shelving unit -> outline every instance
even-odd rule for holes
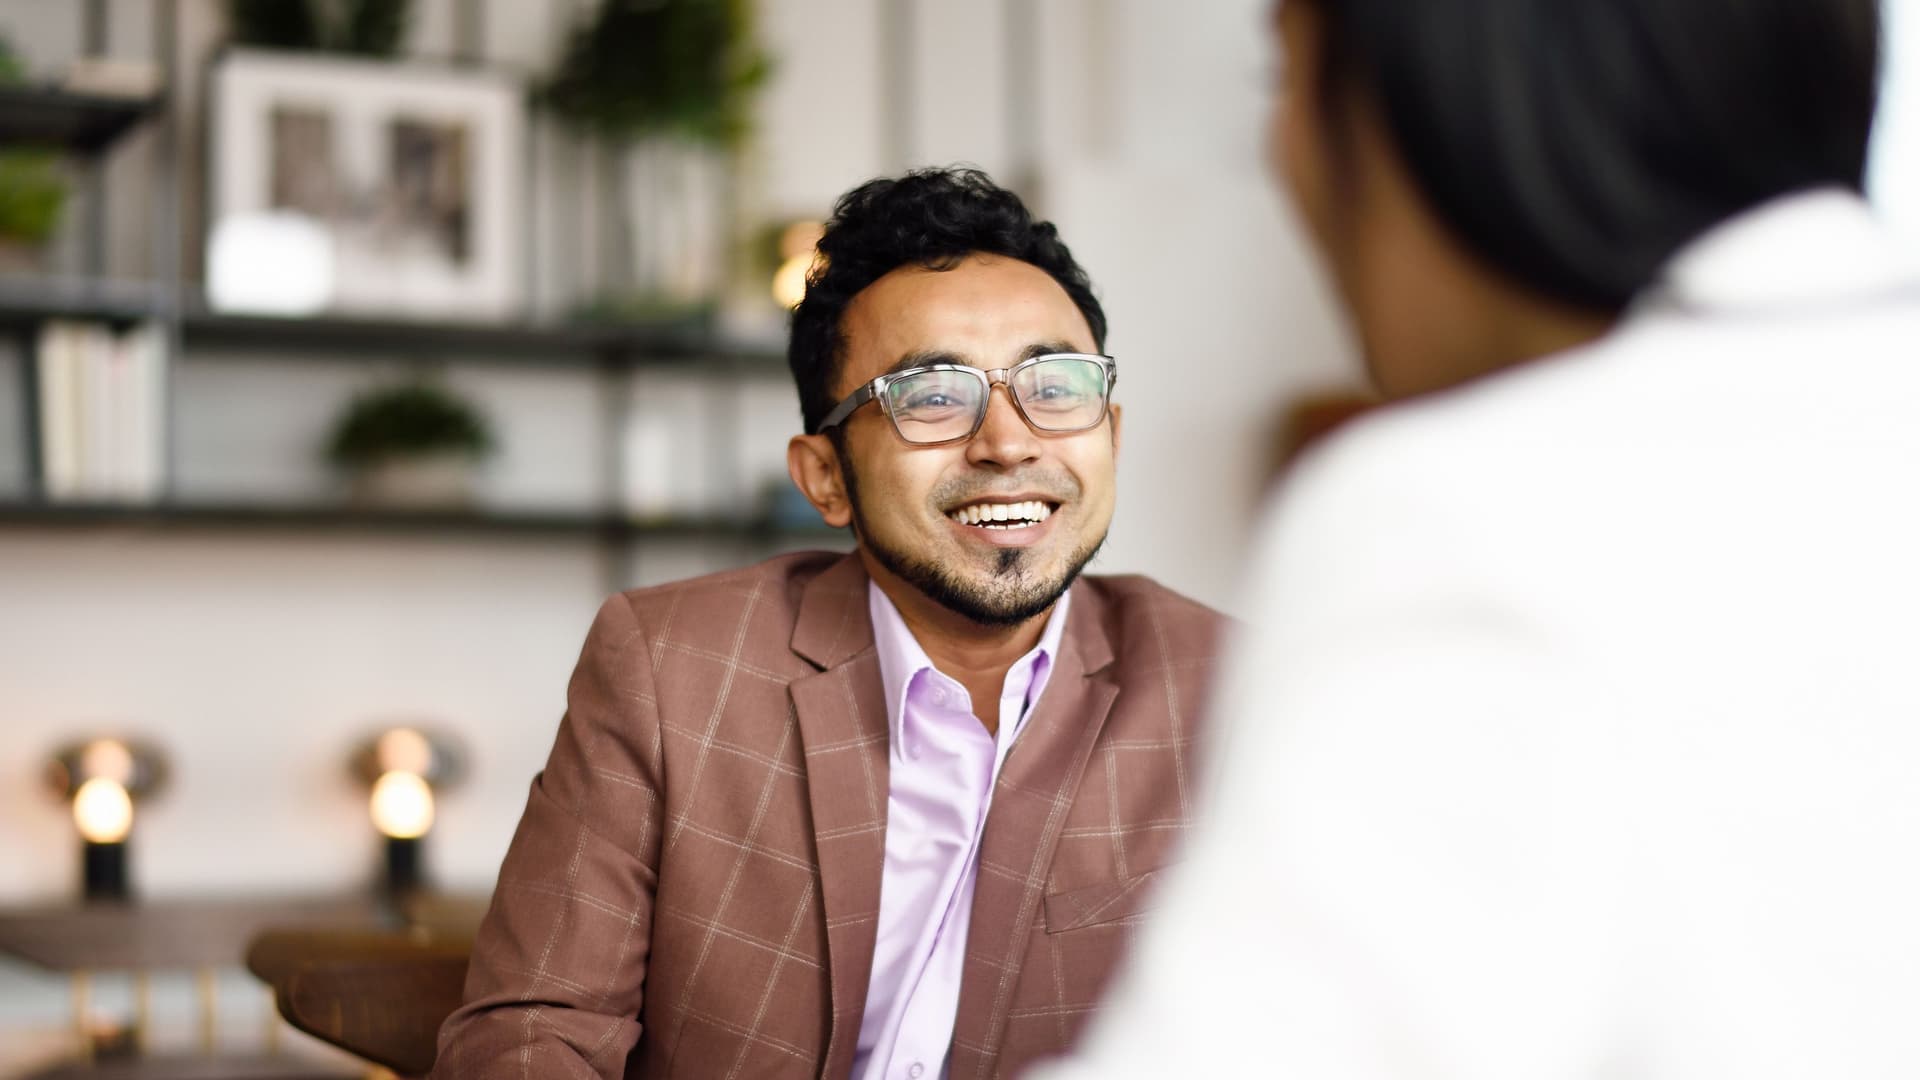
[[[30,86],[0,86],[0,146],[55,148],[82,155],[97,154],[166,106],[164,95],[130,98],[76,92],[54,88]]]
[[[757,542],[814,538],[826,540],[843,535],[824,526],[784,526],[749,518],[721,517],[685,517],[651,520],[606,513],[473,508],[451,509],[363,509],[341,504],[229,503],[178,501],[142,505],[35,501],[0,501],[0,527],[82,527],[271,532],[397,534],[481,537],[596,537],[618,542],[646,539],[738,539]]]
[[[842,537],[838,530],[761,521],[746,515],[635,520],[621,508],[622,460],[616,446],[637,371],[669,370],[722,380],[774,376],[784,371],[784,354],[776,344],[724,340],[703,320],[685,318],[636,323],[490,324],[356,317],[276,318],[215,313],[179,278],[181,245],[173,116],[166,92],[136,101],[46,88],[0,86],[0,143],[43,146],[71,153],[89,184],[85,272],[64,277],[0,277],[0,334],[18,341],[29,489],[22,497],[0,501],[0,528],[130,528],[135,530],[395,534],[435,536],[585,539],[604,543],[612,557],[647,539],[736,540],[749,545]],[[90,503],[48,499],[41,485],[35,342],[42,325],[61,318],[126,326],[151,320],[164,327],[174,357],[244,354],[246,362],[482,364],[594,372],[601,399],[603,492],[595,509],[573,512],[488,506],[455,510],[362,508],[331,501],[291,504],[187,501],[171,495],[149,504]],[[107,278],[100,263],[101,202],[98,183],[103,157],[144,124],[154,126],[156,280],[134,281]],[[159,0],[155,38],[165,84],[177,83],[171,52],[175,38],[173,0]],[[711,434],[717,461],[728,458],[733,419],[721,408]],[[84,41],[104,41],[103,5],[81,6]]]

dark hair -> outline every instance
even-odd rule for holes
[[[1862,187],[1877,92],[1880,31],[1875,0],[1318,0],[1326,31],[1327,98],[1336,112],[1355,101],[1354,90],[1380,108],[1398,151],[1438,215],[1470,249],[1498,270],[1541,293],[1593,309],[1618,310],[1686,243],[1728,217],[1783,194],[1820,186]]]
[[[902,266],[915,265],[936,270],[951,269],[969,254],[991,254],[1024,261],[1048,273],[1066,292],[1088,322],[1097,348],[1104,349],[1107,327],[1105,315],[1084,272],[1049,222],[1036,221],[1020,199],[975,168],[921,169],[897,178],[875,179],[841,197],[817,247],[822,261],[809,276],[805,297],[794,311],[787,359],[800,397],[804,430],[812,434],[837,402],[834,391],[844,361],[843,314],[855,296],[878,279]]]

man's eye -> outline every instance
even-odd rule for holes
[[[1027,401],[1032,404],[1045,404],[1060,405],[1076,403],[1085,399],[1087,394],[1072,381],[1063,379],[1050,381],[1035,387],[1027,397]]]
[[[906,407],[913,409],[944,408],[956,407],[961,403],[955,398],[944,391],[928,391],[911,396],[905,403]]]

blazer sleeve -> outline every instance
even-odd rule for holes
[[[502,866],[493,898],[476,940],[462,1004],[440,1030],[435,1077],[475,1078],[620,1077],[641,1034],[640,1015],[650,942],[664,797],[662,743],[649,651],[628,598],[615,595],[598,611],[568,689],[567,708],[546,766],[533,782],[528,804]]]
[[[1200,821],[1106,1013],[1091,1026],[1078,1059],[1041,1072],[1043,1080],[1248,1074],[1343,1080],[1584,1077],[1602,1074],[1622,939],[1616,924],[1622,877],[1621,794],[1603,782],[1613,771],[1605,688],[1593,684],[1551,597],[1512,562],[1520,512],[1481,506],[1449,462],[1436,470],[1403,445],[1386,455],[1346,452],[1287,487],[1259,542],[1250,627],[1230,651]]]

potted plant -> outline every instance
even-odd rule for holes
[[[0,270],[37,270],[42,266],[45,250],[59,224],[68,194],[68,184],[56,153],[33,150],[0,150]],[[25,80],[25,71],[9,41],[0,35],[0,84],[16,84]]]
[[[422,379],[370,389],[354,397],[335,424],[326,445],[326,459],[348,482],[351,499],[369,505],[447,508],[471,502],[478,467],[496,448],[489,421],[479,411],[439,384]]]
[[[572,31],[555,74],[537,89],[534,100],[571,128],[600,141],[605,189],[616,193],[615,229],[603,275],[608,294],[595,305],[601,312],[658,314],[708,309],[724,287],[732,210],[729,191],[731,156],[750,129],[752,99],[772,71],[771,61],[754,40],[751,0],[604,0],[594,16]]]
[[[36,270],[41,266],[47,246],[59,224],[67,197],[67,184],[57,156],[49,152],[17,150],[0,151],[0,270]]]
[[[268,49],[332,52],[383,58],[397,56],[411,22],[412,0],[348,0],[322,3],[311,0],[228,0],[227,13],[231,39],[235,44]]]

